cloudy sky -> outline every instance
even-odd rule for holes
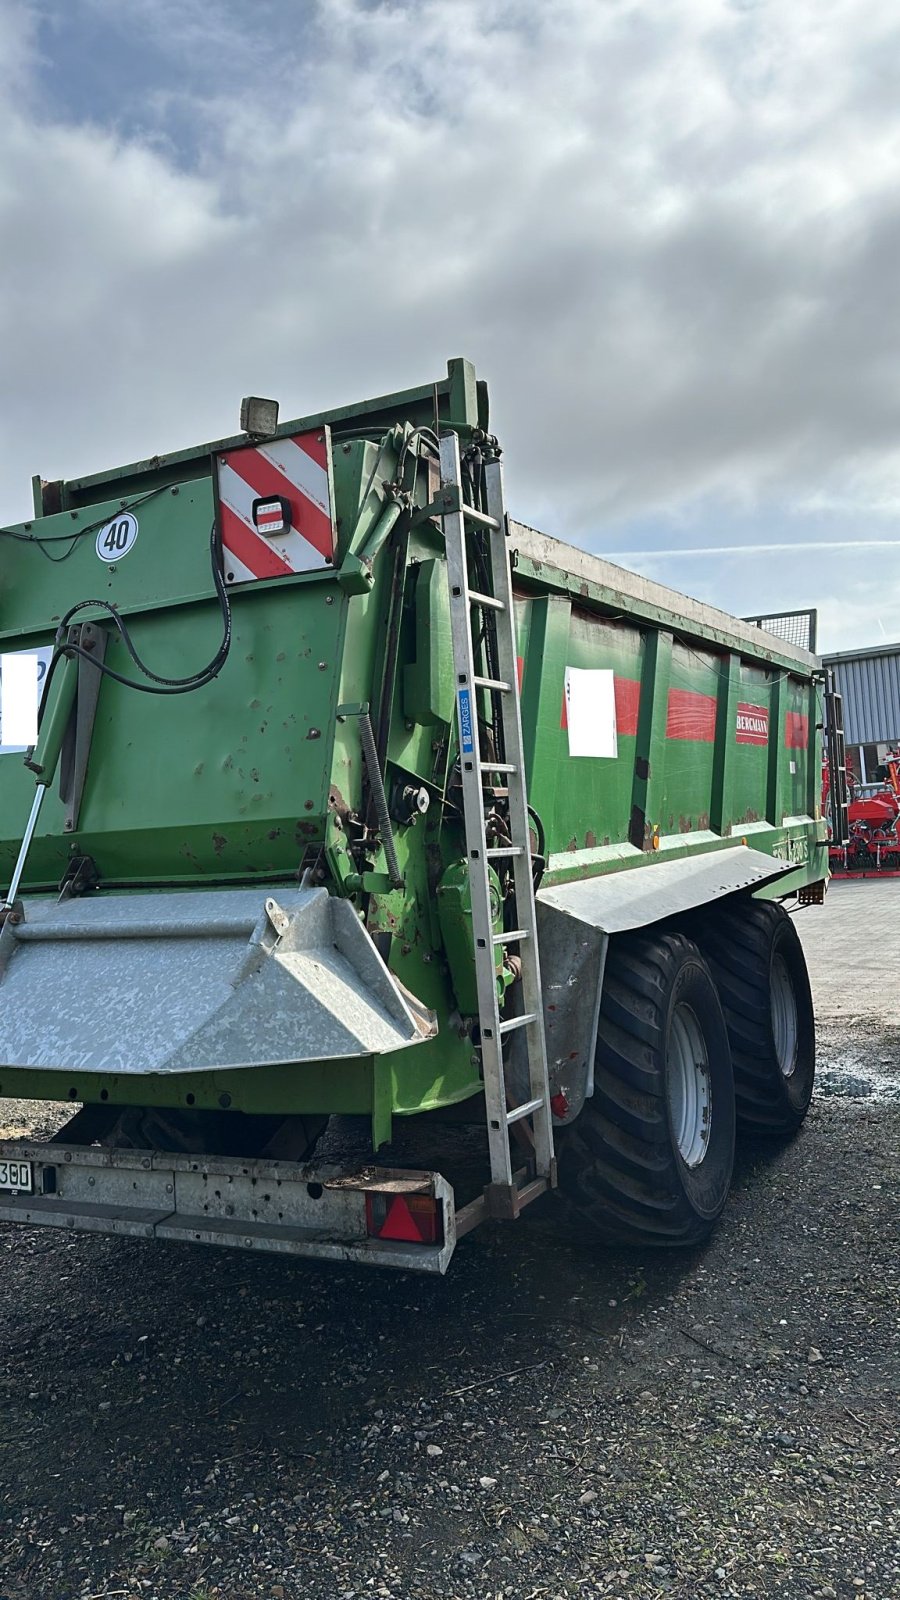
[[[4,384],[0,463],[0,517],[19,521],[30,511],[30,475],[71,476],[233,431],[243,393],[275,394],[285,417],[435,378],[450,355],[467,354],[491,384],[494,423],[505,443],[513,514],[739,613],[817,604],[823,649],[900,639],[900,15],[894,0],[447,0],[0,0],[0,343]]]

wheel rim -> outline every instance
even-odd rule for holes
[[[798,1017],[794,988],[786,962],[782,956],[776,953],[773,957],[771,979],[771,1011],[773,1032],[776,1055],[782,1075],[787,1078],[793,1074],[797,1063]]]
[[[711,1099],[709,1064],[704,1036],[694,1011],[684,1002],[674,1007],[671,1026],[668,1071],[668,1094],[673,1135],[680,1156],[689,1169],[698,1166],[705,1156],[709,1144]]]

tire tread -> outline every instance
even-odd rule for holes
[[[669,1125],[665,1083],[660,1063],[667,998],[680,968],[694,962],[701,970],[718,1010],[707,965],[695,943],[683,932],[667,930],[652,934],[624,934],[613,939],[607,957],[599,1023],[593,1095],[559,1145],[560,1186],[572,1206],[607,1241],[620,1244],[687,1245],[706,1237],[714,1220],[696,1213],[680,1180]]]
[[[690,923],[690,931],[705,954],[720,995],[731,1042],[737,1115],[740,1126],[756,1133],[782,1134],[796,1132],[805,1117],[811,1095],[815,1039],[809,983],[801,944],[791,919],[781,905],[752,899],[718,909]],[[771,1025],[770,967],[775,940],[785,946],[798,988],[799,1025],[808,1020],[807,1037],[797,1042],[804,1052],[804,1083],[808,1079],[808,1091],[791,1093],[775,1057]]]

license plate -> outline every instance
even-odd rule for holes
[[[0,1159],[0,1190],[10,1190],[30,1193],[33,1189],[33,1170],[32,1163],[27,1161]]]

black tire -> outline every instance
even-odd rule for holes
[[[738,1122],[743,1127],[758,1133],[782,1134],[795,1132],[803,1122],[812,1097],[815,1069],[815,1018],[805,956],[793,921],[780,905],[748,899],[710,912],[696,921],[691,930],[707,958],[722,1001],[731,1044]],[[786,982],[791,992],[795,1016],[793,1049],[782,1030],[776,1029],[775,1004]]]
[[[709,1234],[727,1199],[734,1157],[735,1117],[732,1071],[727,1030],[715,985],[698,947],[681,933],[665,932],[654,935],[626,934],[611,939],[602,990],[593,1094],[559,1143],[559,1186],[571,1205],[610,1243],[675,1246],[694,1244]],[[692,1017],[705,1053],[706,1117],[687,1120],[695,1127],[702,1119],[701,1149],[678,1149],[678,1060],[684,1053],[685,1012]]]

